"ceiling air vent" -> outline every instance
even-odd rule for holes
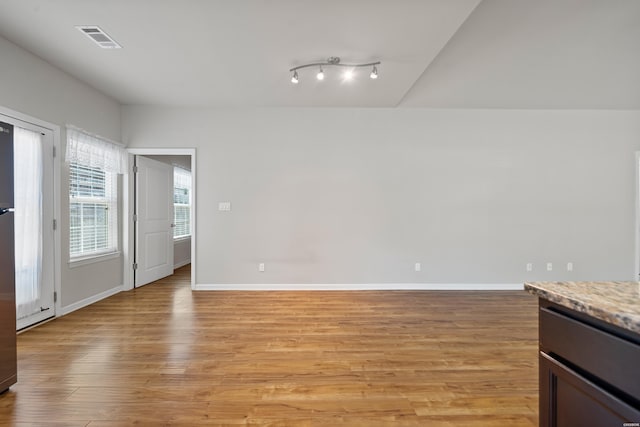
[[[121,48],[121,46],[107,34],[98,26],[77,26],[75,27],[88,37],[99,46],[102,48],[108,49]]]

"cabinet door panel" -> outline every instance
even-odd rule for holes
[[[638,422],[640,418],[640,411],[609,393],[547,355],[541,352],[540,357],[540,410],[540,425],[546,427],[605,426],[622,425],[626,422]]]

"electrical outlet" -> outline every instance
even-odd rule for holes
[[[416,272],[420,272],[421,270],[421,263],[417,262],[416,262],[414,266],[415,273]]]
[[[547,272],[548,271],[552,271],[553,269],[553,264],[550,262],[549,261],[546,265]]]
[[[264,272],[265,270],[265,263],[259,263],[258,269],[260,272]]]
[[[531,263],[527,263],[526,266],[526,271],[529,272],[533,271],[533,264]]]

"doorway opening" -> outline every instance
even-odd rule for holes
[[[133,166],[127,180],[125,195],[125,209],[124,234],[128,241],[125,245],[125,290],[136,288],[174,274],[175,270],[190,264],[190,276],[191,288],[195,289],[196,240],[195,225],[196,198],[195,149],[129,149]]]

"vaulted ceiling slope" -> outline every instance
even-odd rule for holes
[[[603,109],[640,109],[640,0],[484,0],[426,70],[402,102],[402,106],[485,108]]]
[[[104,2],[81,0],[0,0],[0,35],[125,104],[180,106],[247,107],[257,106],[358,107],[535,108],[585,108],[640,109],[640,56],[637,52],[640,35],[640,0],[325,0],[235,0],[112,0]],[[316,81],[313,70],[301,70],[299,85],[290,84],[289,67],[324,60],[330,56],[340,56],[344,62],[382,61],[379,80],[371,81],[363,68],[352,82],[343,81],[337,71],[325,69],[326,81]],[[100,49],[76,29],[76,25],[98,25],[123,46],[123,49]]]

